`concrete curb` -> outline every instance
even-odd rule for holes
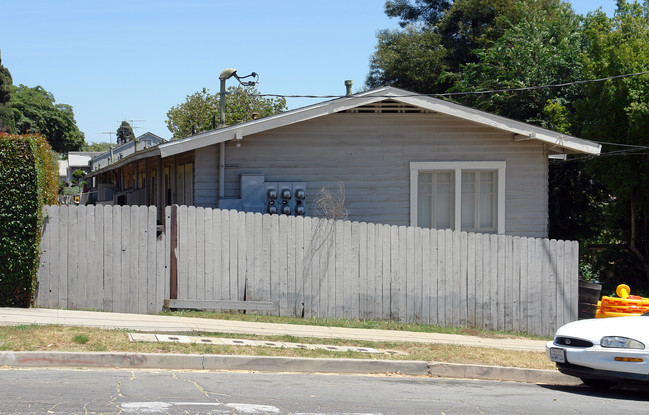
[[[547,370],[506,367],[478,365],[457,364],[437,362],[431,362],[429,365],[429,373],[433,376],[448,378],[454,378],[509,381],[527,383],[565,385],[578,385],[582,383],[578,378],[565,375],[557,371]]]
[[[556,371],[432,362],[400,360],[373,360],[245,356],[182,354],[97,352],[0,352],[0,366],[23,367],[78,368],[83,367],[139,369],[208,370],[248,370],[264,372],[297,372],[320,373],[365,374],[386,374],[391,373],[412,376],[432,376],[446,378],[493,380],[564,385],[576,385],[581,383],[579,379],[564,375]]]

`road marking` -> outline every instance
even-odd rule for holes
[[[256,414],[280,414],[279,408],[273,406],[253,404],[241,403],[181,402],[158,402],[152,401],[150,402],[129,402],[121,403],[122,410],[126,413],[166,413],[170,408],[175,407],[200,406],[208,406],[216,408],[220,407],[224,409],[227,408],[237,412],[221,412],[225,414],[230,413],[255,415]],[[291,415],[383,415],[380,413],[321,413],[308,412],[304,413],[291,413]]]
[[[279,414],[280,412],[279,408],[273,406],[241,403],[227,403],[193,402],[126,402],[120,404],[122,409],[126,413],[164,413],[173,407],[200,406],[222,407],[234,410],[240,414]]]

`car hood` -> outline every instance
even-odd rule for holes
[[[556,336],[578,338],[590,341],[595,344],[599,344],[602,337],[607,336],[619,336],[631,338],[638,340],[649,345],[649,316],[631,316],[627,317],[604,318],[581,320],[566,324],[558,329]]]

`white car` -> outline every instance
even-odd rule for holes
[[[578,377],[587,385],[602,388],[611,387],[622,381],[649,381],[649,312],[640,316],[635,316],[581,320],[567,324],[559,328],[553,341],[546,343],[546,351],[549,358],[556,363],[558,370],[565,374]]]

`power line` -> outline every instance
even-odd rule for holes
[[[436,97],[445,97],[465,95],[474,95],[498,93],[509,92],[520,92],[522,91],[564,87],[578,85],[600,82],[644,75],[649,74],[649,71],[618,75],[602,78],[595,79],[574,81],[556,84],[550,84],[516,88],[494,89],[490,90],[476,91],[453,92],[429,94],[423,94],[417,93],[402,95],[399,97],[417,97],[421,96]],[[350,98],[364,98],[364,96],[352,95],[297,95],[275,94],[252,94],[261,97],[288,98],[303,98],[326,99],[331,99],[347,97]],[[383,96],[379,95],[372,95],[373,97],[384,98],[395,98],[394,96],[388,95]]]

